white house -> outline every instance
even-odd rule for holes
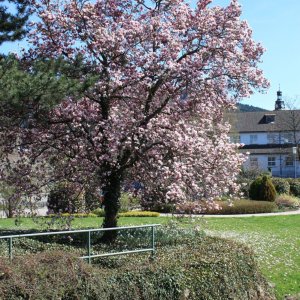
[[[229,114],[229,120],[232,125],[230,136],[232,141],[244,144],[240,151],[244,153],[249,151],[250,155],[244,165],[245,168],[255,168],[266,171],[271,171],[273,176],[284,177],[300,177],[299,151],[300,133],[300,110],[284,110],[284,103],[281,98],[282,94],[281,91],[278,91],[274,111],[245,112],[233,113]]]

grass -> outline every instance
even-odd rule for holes
[[[278,299],[282,299],[285,294],[294,295],[300,292],[300,215],[291,215],[287,216],[254,217],[240,218],[206,218],[182,219],[182,226],[198,226],[204,230],[208,235],[223,237],[239,241],[248,245],[254,250],[259,265],[263,273],[271,283],[275,283],[275,289]],[[30,219],[21,219],[21,225],[16,227],[14,219],[0,219],[0,230],[8,229],[13,230],[24,230],[33,229],[38,230],[39,226]],[[159,223],[161,224],[168,222],[169,218],[163,217],[155,217],[157,218],[146,217],[140,218],[130,217],[119,218],[119,226]],[[72,228],[92,228],[99,227],[102,223],[102,218],[76,218],[72,224]]]

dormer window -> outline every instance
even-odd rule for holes
[[[267,124],[274,123],[275,121],[275,114],[265,114],[264,116],[265,120],[265,124]]]

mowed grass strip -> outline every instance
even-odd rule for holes
[[[208,235],[224,237],[241,242],[251,247],[255,252],[260,268],[269,281],[275,284],[275,288],[278,299],[282,299],[284,295],[292,295],[300,293],[300,215],[290,215],[288,216],[254,217],[240,218],[184,218],[178,218],[183,226],[197,226],[205,231]],[[28,218],[21,218],[19,226],[16,226],[14,219],[0,219],[0,230],[39,230],[40,226]],[[119,218],[119,226],[137,225],[157,223],[162,224],[166,223],[171,219],[166,217],[144,217],[142,218],[130,217]],[[72,228],[76,229],[83,228],[98,228],[102,223],[103,218],[75,218],[72,224]]]

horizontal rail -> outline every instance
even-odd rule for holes
[[[88,229],[76,230],[58,231],[48,232],[43,232],[26,234],[10,235],[0,236],[0,240],[3,239],[8,239],[8,254],[11,261],[13,257],[13,238],[32,237],[43,236],[64,235],[68,235],[78,233],[88,233],[87,244],[87,254],[89,255],[79,257],[83,259],[88,259],[88,262],[91,263],[91,258],[101,257],[105,257],[119,255],[129,254],[131,253],[152,252],[152,258],[154,257],[155,251],[155,227],[160,226],[160,224],[146,224],[148,225],[130,226],[119,227],[107,228]],[[152,232],[151,237],[151,244],[152,248],[141,249],[129,250],[125,251],[97,254],[91,255],[91,233],[94,232],[113,231],[117,230],[136,229],[141,228],[151,228]]]
[[[103,257],[119,255],[128,254],[134,253],[147,252],[153,251],[153,248],[148,248],[146,249],[129,250],[128,251],[114,252],[101,254],[97,254],[88,256],[83,256],[79,258],[85,259],[98,257]]]
[[[29,234],[11,235],[0,236],[0,239],[16,238],[25,237],[41,236],[54,235],[68,234],[75,233],[94,232],[109,231],[116,230],[133,229],[151,227],[156,227],[162,225],[160,224],[146,224],[148,225],[133,226],[119,227],[107,228],[89,229],[77,230],[57,231],[34,233]]]

